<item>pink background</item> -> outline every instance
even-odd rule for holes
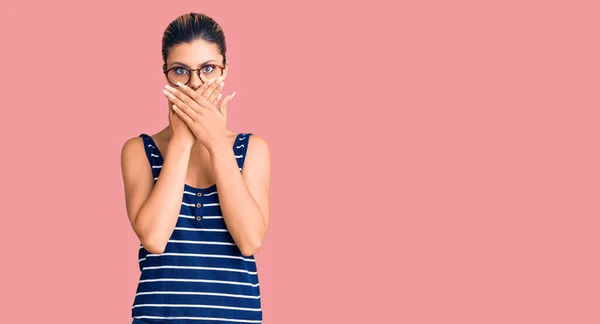
[[[257,254],[265,323],[599,323],[599,126],[599,8],[596,1],[448,1],[377,2],[187,1],[20,2],[0,7],[2,102],[1,265],[1,323],[128,323],[139,272],[137,261],[138,242],[127,220],[119,161],[123,141],[142,132],[153,134],[168,125],[160,49],[162,33],[172,18],[190,11],[207,13],[225,28],[231,70],[223,92],[238,92],[229,106],[229,128],[238,132],[252,132],[267,139],[272,151],[272,212],[269,232],[262,250]]]

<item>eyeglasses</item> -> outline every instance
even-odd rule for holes
[[[166,70],[164,72],[167,77],[168,81],[173,85],[177,85],[177,82],[181,82],[182,84],[187,85],[190,81],[192,72],[197,72],[201,80],[208,82],[212,78],[216,79],[221,76],[223,71],[225,67],[220,65],[214,64],[206,64],[197,69],[190,69],[186,67],[180,66],[176,66]]]

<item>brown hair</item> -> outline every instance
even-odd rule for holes
[[[182,43],[190,43],[198,39],[201,39],[209,43],[216,44],[223,58],[223,65],[226,65],[226,49],[225,36],[221,26],[208,16],[204,14],[191,12],[178,17],[168,25],[163,35],[162,42],[162,55],[164,64],[162,69],[166,69],[166,62],[171,48]]]

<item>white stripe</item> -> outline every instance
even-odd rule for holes
[[[197,317],[171,317],[149,316],[137,316],[133,318],[140,319],[144,318],[155,319],[169,319],[167,320],[175,319],[182,319],[199,320],[203,320],[224,321],[237,322],[250,323],[257,323],[259,324],[263,322],[260,320],[245,320],[235,319],[219,318]]]
[[[172,291],[152,291],[150,292],[141,292],[136,294],[136,296],[141,295],[162,294],[166,294],[189,295],[206,295],[211,296],[230,297],[239,298],[256,299],[260,299],[260,295],[256,296],[245,295],[229,294],[221,293],[199,292]]]
[[[239,171],[242,171],[242,168],[239,168]]]
[[[244,144],[242,144],[238,146],[235,148],[239,148],[237,149],[244,147]]]
[[[154,166],[153,164],[152,168],[162,168],[162,165],[160,165]]]
[[[160,157],[158,155],[151,153],[151,156],[154,157]]]
[[[148,147],[156,148],[150,144],[148,144]]]
[[[177,227],[175,227],[174,230],[178,230],[195,231],[199,231],[216,232],[227,232],[227,229],[214,229],[196,228]]]
[[[213,192],[202,195],[204,196],[208,196],[218,193],[215,191]],[[187,191],[184,191],[185,194],[196,195],[197,195],[196,193]]]
[[[193,204],[182,202],[182,204],[187,206],[194,207],[197,205],[195,204]]]
[[[218,242],[202,241],[198,241],[180,240],[168,240],[168,242],[177,243],[182,243],[201,244],[206,244],[211,245],[209,244],[220,245],[235,245],[235,243],[225,242]]]
[[[235,285],[239,285],[255,287],[259,287],[260,283],[254,284],[244,282],[226,281],[216,280],[194,279],[188,279],[166,278],[161,278],[159,279],[148,279],[140,280],[139,283],[156,282],[164,281],[173,282],[192,282],[211,283],[226,284]]]
[[[217,215],[215,216],[202,216],[203,219],[221,219],[224,217]],[[195,219],[196,216],[188,215],[179,214],[179,217],[191,219]]]
[[[239,139],[239,140],[243,140],[247,137],[242,137],[240,138]]]
[[[208,305],[204,305],[182,304],[137,304],[132,307],[132,308],[139,307],[185,307],[204,308],[227,309],[231,310],[252,311],[261,311],[261,309],[259,308],[252,308],[232,307],[226,306]]]
[[[207,204],[203,204],[203,206],[218,206],[221,204],[217,203],[211,203]]]
[[[166,252],[168,253],[154,254],[147,254],[147,257],[171,256],[179,256],[200,257],[205,257],[220,258],[241,259],[248,262],[255,262],[255,260],[254,259],[250,259],[239,256],[221,255],[209,254],[205,254],[183,253],[172,253]]]
[[[236,158],[241,158],[244,156],[242,155],[235,155]]]
[[[159,177],[155,177],[154,180],[157,180],[158,178]]]
[[[246,273],[252,275],[256,275],[257,273],[258,272],[253,272],[246,270],[239,269],[225,268],[208,267],[186,266],[153,266],[149,267],[144,267],[143,270],[158,269],[180,269],[201,270],[205,270],[226,271],[233,272]]]
[[[145,260],[146,260],[146,258],[142,258],[142,259],[137,260],[140,262],[141,262]]]

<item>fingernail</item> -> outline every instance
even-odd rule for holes
[[[177,91],[172,87],[168,85],[165,85],[165,88],[170,91],[173,92]]]
[[[182,83],[178,81],[177,84],[178,86],[183,88],[184,87],[186,86]]]
[[[222,94],[219,94],[218,96],[218,100],[220,100],[222,98]]]
[[[233,99],[234,95],[235,97],[236,92],[235,92],[231,95],[230,100]]]
[[[222,76],[221,76],[217,79],[220,81],[221,81],[225,78]]]
[[[214,82],[214,78],[211,78],[209,82],[209,84],[212,84]]]
[[[224,82],[221,82],[220,85],[221,88],[225,87],[224,86]]]

